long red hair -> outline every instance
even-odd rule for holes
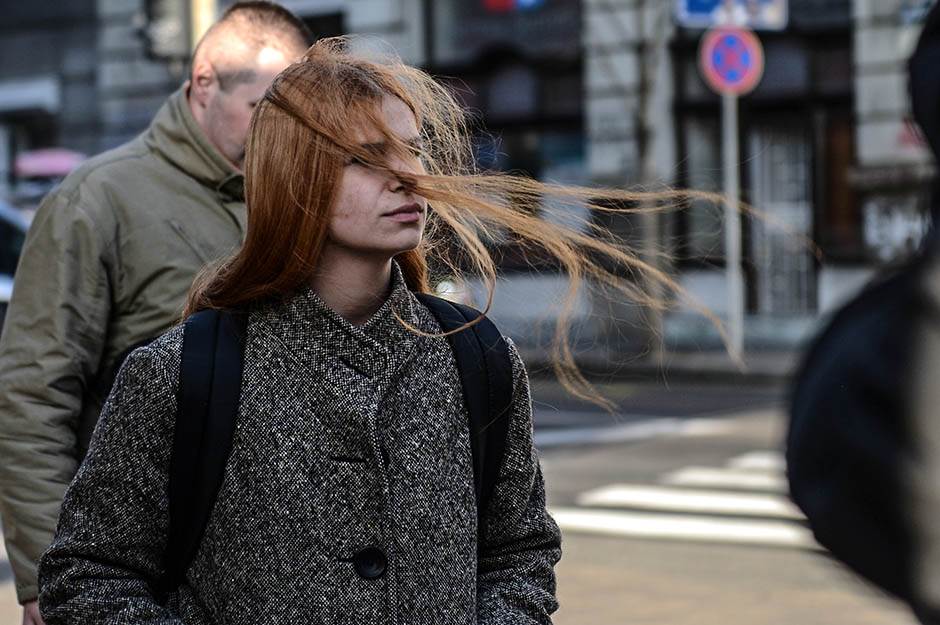
[[[362,149],[354,143],[351,130],[368,123],[390,134],[376,113],[380,102],[387,94],[401,98],[417,113],[416,101],[385,71],[377,71],[381,67],[342,53],[337,40],[331,45],[320,44],[312,47],[301,61],[293,64],[279,74],[254,112],[247,139],[245,163],[245,192],[249,226],[243,247],[231,258],[201,275],[191,291],[185,314],[208,308],[234,309],[254,301],[289,295],[310,282],[327,235],[330,213],[342,169],[350,155]],[[424,292],[429,289],[424,245],[396,256],[408,286],[415,291]],[[375,155],[359,155],[363,159],[376,160]]]
[[[496,281],[496,266],[487,242],[508,239],[520,248],[552,257],[570,281],[558,318],[555,335],[555,371],[574,394],[599,401],[575,365],[568,341],[568,322],[578,290],[589,279],[594,288],[610,290],[642,306],[662,308],[679,298],[709,317],[722,330],[721,324],[708,310],[691,299],[670,276],[642,259],[629,245],[595,220],[572,225],[570,219],[545,219],[539,216],[555,207],[587,206],[594,214],[657,211],[685,206],[693,199],[720,204],[722,197],[702,192],[671,190],[645,192],[552,185],[522,177],[476,171],[466,115],[450,92],[425,73],[395,60],[372,60],[351,51],[348,40],[339,38],[318,41],[302,58],[277,76],[254,112],[246,145],[245,180],[248,226],[245,244],[233,257],[203,272],[193,284],[185,314],[208,308],[233,309],[261,300],[286,296],[311,283],[326,240],[332,208],[343,166],[352,158],[407,181],[431,206],[424,241],[415,249],[396,256],[410,290],[426,293],[430,287],[429,264],[448,278],[471,274],[482,278],[489,288],[488,311]],[[403,143],[385,124],[380,112],[383,97],[398,97],[416,116],[424,144],[419,154],[427,174],[416,175],[388,170],[386,154],[371,153],[357,143],[356,129],[375,128],[380,132],[389,151],[414,156],[414,147]]]

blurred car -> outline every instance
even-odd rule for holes
[[[19,257],[24,243],[28,225],[26,217],[14,206],[0,200],[0,331],[1,331],[8,303],[12,294],[14,276]]]

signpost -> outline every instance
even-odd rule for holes
[[[788,0],[675,0],[675,18],[679,25],[688,28],[709,28],[701,42],[699,64],[704,80],[722,98],[722,124],[724,193],[726,198],[725,225],[726,266],[729,294],[729,324],[731,347],[735,353],[741,354],[743,350],[744,293],[741,266],[741,223],[739,209],[740,182],[739,178],[738,123],[738,98],[754,89],[763,75],[764,63],[763,48],[753,30],[784,30],[788,21]]]
[[[743,354],[743,328],[744,294],[741,266],[741,224],[739,206],[738,98],[754,89],[762,77],[764,65],[763,50],[759,40],[751,30],[735,27],[718,27],[704,34],[700,47],[700,69],[705,80],[712,89],[721,95],[722,101],[723,172],[725,197],[727,202],[725,212],[725,253],[729,298],[729,329],[732,349],[737,354]]]

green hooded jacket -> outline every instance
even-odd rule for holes
[[[161,107],[150,127],[133,141],[85,162],[43,201],[28,232],[0,342],[0,506],[7,549],[15,575],[17,595],[22,604],[38,596],[36,568],[40,556],[51,542],[64,493],[83,457],[115,369],[128,349],[157,336],[179,320],[192,279],[206,264],[231,254],[243,241],[246,223],[242,175],[210,144],[191,114],[183,87]]]

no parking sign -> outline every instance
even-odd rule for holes
[[[762,77],[764,66],[763,49],[757,36],[747,28],[724,26],[706,32],[701,42],[699,62],[703,77],[710,87],[722,96],[722,133],[723,189],[726,200],[725,215],[725,248],[728,289],[729,341],[732,353],[740,354],[743,346],[744,302],[743,274],[741,267],[741,229],[739,203],[740,198],[738,99],[755,88]]]
[[[719,94],[743,95],[754,89],[763,75],[764,63],[763,48],[757,36],[749,29],[730,27],[721,27],[706,32],[701,42],[699,61],[702,74],[707,84]]]

